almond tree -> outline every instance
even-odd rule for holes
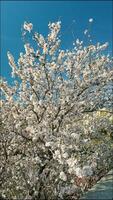
[[[86,188],[87,183],[94,175],[100,171],[102,166],[105,169],[109,169],[111,165],[111,158],[113,147],[111,138],[112,118],[112,91],[113,61],[110,56],[102,52],[107,48],[108,43],[103,44],[97,43],[96,45],[90,44],[85,46],[83,42],[77,39],[72,50],[60,50],[60,43],[59,34],[61,26],[61,22],[49,23],[49,35],[45,38],[40,34],[33,31],[33,24],[25,22],[23,26],[23,38],[30,34],[37,47],[32,47],[29,42],[24,44],[25,52],[20,54],[18,62],[15,62],[13,55],[9,52],[7,53],[10,67],[12,68],[13,86],[9,85],[6,80],[1,79],[1,110],[2,116],[0,128],[1,130],[1,179],[0,181],[2,198],[21,199],[38,199],[42,200],[59,199],[77,199],[82,191]],[[99,112],[105,113],[101,118]],[[88,34],[88,30],[85,30],[84,34]],[[92,19],[88,20],[91,24]]]

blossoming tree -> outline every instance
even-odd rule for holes
[[[107,48],[108,44],[90,44],[85,46],[83,42],[77,39],[72,50],[60,50],[60,44],[59,33],[61,26],[61,22],[49,23],[49,35],[45,38],[40,34],[33,31],[33,24],[25,22],[23,28],[23,36],[26,37],[26,34],[31,34],[32,39],[36,42],[37,47],[33,48],[29,43],[24,43],[25,52],[20,54],[18,62],[15,62],[14,58],[10,52],[7,53],[10,67],[12,68],[13,86],[8,85],[4,79],[1,79],[1,109],[2,117],[0,126],[1,132],[0,138],[1,140],[1,165],[0,172],[1,198],[49,200],[52,199],[76,199],[85,188],[91,177],[98,174],[102,167],[107,170],[111,164],[111,156],[113,148],[111,136],[112,120],[112,92],[113,62],[111,56],[101,53]],[[85,30],[85,35],[89,30]],[[92,19],[88,20],[91,24]]]

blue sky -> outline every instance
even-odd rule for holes
[[[21,38],[21,28],[24,21],[28,21],[32,22],[34,26],[34,30],[44,34],[45,36],[48,32],[48,22],[50,21],[54,22],[55,21],[62,20],[62,28],[61,32],[62,40],[62,48],[71,48],[73,40],[73,36],[72,32],[74,32],[75,38],[83,39],[83,31],[87,28],[88,24],[88,19],[93,17],[94,21],[92,28],[92,38],[94,43],[98,41],[103,43],[107,41],[110,43],[109,52],[113,48],[111,47],[112,39],[112,1],[106,1],[108,0],[104,1],[15,1],[1,1],[1,68],[1,72],[2,76],[6,77],[9,82],[11,82],[10,74],[11,70],[8,64],[7,56],[6,55],[8,50],[13,54],[16,59],[19,57],[19,53],[23,50],[23,42]]]

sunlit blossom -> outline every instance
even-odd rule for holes
[[[33,24],[32,23],[24,22],[23,28],[30,33],[33,28]]]
[[[91,24],[93,22],[93,18],[90,18],[89,21]]]

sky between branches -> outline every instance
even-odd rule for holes
[[[16,59],[18,59],[20,51],[24,51],[23,46],[23,42],[21,38],[21,28],[24,22],[25,21],[32,22],[34,26],[34,30],[43,34],[46,36],[48,33],[48,26],[49,21],[53,22],[56,21],[61,20],[62,24],[61,34],[62,44],[63,49],[69,48],[68,49],[72,47],[73,40],[79,38],[85,40],[84,34],[83,33],[86,28],[88,28],[88,22],[89,18],[93,18],[94,20],[91,33],[92,39],[94,43],[99,42],[109,42],[110,45],[108,50],[111,54],[112,48],[112,1],[2,1],[1,4],[1,67],[0,65],[1,71],[1,75],[7,78],[7,79],[11,84],[11,80],[10,76],[11,70],[8,64],[7,56],[7,52],[9,49]]]

